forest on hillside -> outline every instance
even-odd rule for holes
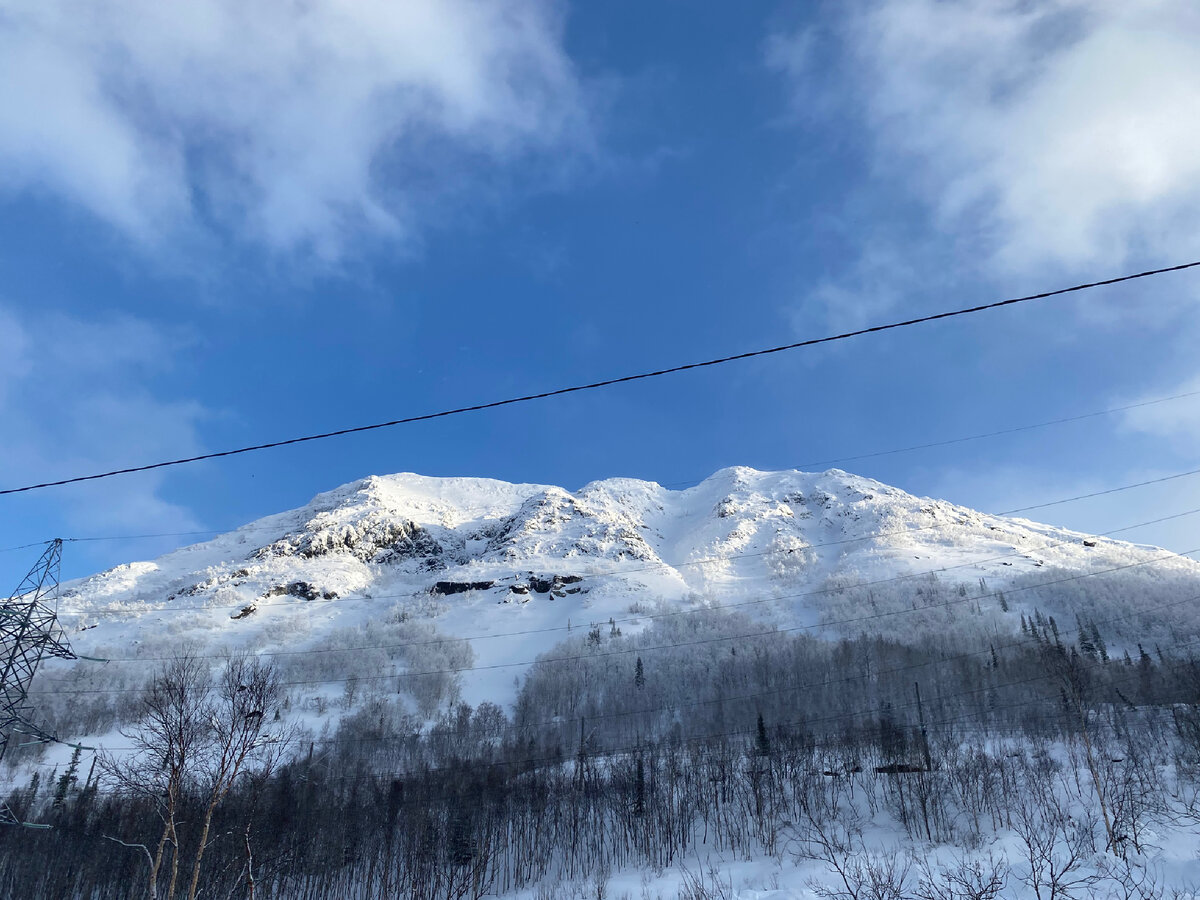
[[[7,800],[26,821],[53,827],[0,830],[0,895],[31,898],[254,897],[304,898],[474,898],[526,888],[556,897],[556,885],[588,883],[601,898],[608,873],[631,866],[662,872],[705,850],[819,861],[829,876],[818,886],[831,897],[1000,897],[1002,886],[1023,886],[1039,897],[1165,897],[1166,884],[1145,861],[1157,826],[1200,823],[1200,660],[1194,639],[1118,650],[1103,636],[1108,623],[1079,619],[1068,627],[1035,610],[1016,637],[966,647],[935,636],[902,642],[868,634],[834,640],[774,631],[730,612],[664,619],[629,637],[613,623],[581,629],[530,669],[512,710],[450,701],[429,722],[393,681],[344,691],[339,726],[320,733],[300,727],[289,713],[298,700],[278,667],[260,657],[236,656],[217,668],[187,655],[163,663],[145,686],[120,696],[126,747],[36,774]],[[915,867],[912,859],[873,850],[864,835],[882,818],[917,846],[948,845],[968,854],[957,868]],[[979,855],[1001,833],[1023,848],[1018,858]],[[721,895],[694,877],[691,896]]]

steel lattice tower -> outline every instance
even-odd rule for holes
[[[26,735],[37,741],[50,741],[56,738],[36,723],[36,713],[28,698],[28,689],[41,661],[50,656],[65,659],[76,658],[57,619],[57,605],[62,539],[55,539],[49,543],[42,555],[10,597],[0,604],[0,691],[0,761],[15,736]],[[24,824],[4,802],[0,801],[0,824]]]

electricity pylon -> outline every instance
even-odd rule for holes
[[[15,736],[29,736],[35,743],[55,740],[54,736],[37,724],[35,711],[28,698],[28,688],[43,658],[76,659],[65,634],[57,619],[57,607],[62,540],[56,539],[50,542],[40,558],[10,597],[0,604],[0,691],[0,761]],[[0,825],[25,824],[4,801],[0,801]]]

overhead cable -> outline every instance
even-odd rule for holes
[[[0,489],[0,495],[14,494],[192,463],[431,420],[607,387],[784,352],[976,313],[1188,269],[1200,266],[1199,260],[1067,287],[913,318],[731,355],[513,397],[364,425],[351,427],[148,464],[116,469],[99,473],[42,482],[19,487]]]

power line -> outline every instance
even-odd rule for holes
[[[871,672],[790,685],[780,688],[678,703],[606,713],[591,712],[587,714],[588,721],[664,713],[723,703],[753,700],[816,688],[826,688],[931,667],[940,667],[967,659],[1024,647],[1040,647],[1044,645],[1041,638],[1031,637],[996,646],[990,645],[986,648]],[[1145,614],[1200,601],[1200,595],[1193,595],[1107,619],[1089,622],[1089,626],[1110,625],[1115,622],[1136,618]],[[558,718],[537,722],[513,723],[515,728],[523,732],[547,726],[558,726],[573,717]],[[395,738],[386,736],[378,738],[317,738],[312,742],[323,744],[364,743]],[[1087,628],[1062,629],[1061,634],[1083,634]],[[464,733],[463,729],[443,729],[439,735],[455,735]],[[1013,684],[984,686],[983,690],[1012,686]],[[967,600],[985,599],[996,594],[984,594]],[[109,750],[137,749],[130,747],[105,747]],[[952,698],[960,694],[942,694],[941,699]],[[1047,676],[1043,674],[1028,680],[1033,681]],[[1175,650],[1191,644],[1178,644]],[[837,715],[855,717],[858,713]]]
[[[660,562],[609,572],[589,573],[591,578],[624,577],[641,572],[683,568],[711,563],[760,557],[783,551],[777,550],[765,550],[738,554],[718,555],[673,563]],[[1018,512],[1026,512],[1133,489],[1199,474],[1200,468],[1163,477],[991,514],[982,514],[995,518]],[[805,545],[797,550],[811,550],[862,542],[878,538],[914,534],[947,527],[957,523],[939,522],[928,525],[885,531],[872,532],[859,536]],[[76,615],[91,614],[131,615],[152,612],[157,613],[240,609],[254,601],[246,601],[226,606],[161,607],[150,609],[134,609],[110,607],[81,610]],[[1191,510],[1100,533],[1094,536],[1106,536],[1193,514],[1198,510]],[[305,606],[320,603],[340,603],[409,597],[411,594],[378,595],[367,598],[339,598],[305,601]]]
[[[1038,293],[909,319],[722,357],[508,398],[365,425],[352,427],[138,466],[133,466],[94,474],[37,483],[15,488],[0,489],[0,495],[14,494],[214,459],[447,417],[591,390],[734,362],[847,339],[971,314],[1192,268],[1200,266],[1198,260],[1190,262]]]
[[[1047,508],[1053,506],[1112,494],[1136,488],[1163,483],[1195,475],[1200,473],[1200,468],[1187,471],[1114,488],[1095,491],[1052,502],[1036,504],[1004,511],[995,515],[1008,516],[1018,513]]]
[[[561,753],[554,755],[437,766],[424,765],[405,773],[356,773],[330,777],[326,780],[397,778],[403,775],[467,769],[479,771],[501,767],[534,766],[542,764],[560,765],[566,760]],[[917,701],[908,701],[897,704],[888,703],[866,710],[856,710],[771,724],[773,728],[808,728],[812,725],[868,719],[874,716],[917,707]],[[1017,687],[1060,676],[1058,672],[1048,671],[1031,677],[938,696],[938,701],[942,702],[1010,687]],[[722,738],[755,736],[758,731],[755,727],[681,737],[667,746],[701,744]],[[328,745],[335,744],[361,744],[400,740],[402,736],[393,734],[369,738],[314,738],[300,743]],[[653,749],[642,742],[635,745],[588,751],[587,759],[614,758]],[[1033,698],[990,708],[989,712],[1001,712],[1044,703],[1044,697]],[[962,724],[978,717],[968,712],[928,723],[932,727]],[[1102,661],[1080,665],[1080,672],[1106,668],[1111,664]],[[1053,720],[1076,716],[1073,712],[1044,714],[1044,719]],[[58,763],[34,763],[29,768],[58,769]],[[514,726],[518,731],[544,724],[563,725],[567,720],[556,722]],[[1172,650],[1186,649],[1200,642],[1192,641],[1175,645]],[[699,704],[684,704],[650,711],[665,711],[693,706]],[[438,736],[462,734],[460,728],[438,732]],[[428,803],[427,798],[418,798],[401,806]],[[140,749],[132,746],[102,748],[117,751]],[[815,683],[811,686],[828,686],[847,679]],[[1138,670],[1129,674],[1127,681],[1142,675]],[[102,791],[107,795],[119,795],[119,791]],[[589,715],[589,719],[603,719],[603,715]],[[718,702],[727,702],[730,698],[721,698]],[[853,676],[858,679],[868,676]]]
[[[1183,393],[1110,408],[987,432],[860,454],[820,460],[813,460],[796,464],[794,468],[802,470],[807,468],[847,462],[851,462],[926,449],[941,447],[1013,434],[1110,415],[1177,400],[1200,396],[1200,390]],[[680,485],[695,484],[704,479],[694,479],[667,483],[663,487],[675,487]]]
[[[538,659],[478,666],[466,666],[415,672],[397,672],[372,675],[358,675],[335,679],[318,679],[285,681],[280,684],[287,687],[342,684],[356,682],[419,677],[499,670],[543,664],[596,659],[669,649],[788,634],[877,620],[902,615],[946,609],[952,606],[995,597],[1002,593],[1010,594],[1077,581],[1165,561],[1178,555],[1169,554],[1148,560],[1034,584],[1012,587],[991,593],[957,598],[938,605],[914,609],[908,607],[822,623],[767,629],[750,633],[719,636],[647,647],[632,647],[604,652],[552,657],[543,656]],[[67,689],[30,692],[31,695],[102,694],[140,693],[143,688],[96,688],[92,689]],[[387,646],[355,649],[394,649]],[[200,658],[228,658],[224,655]],[[785,596],[771,599],[789,599]],[[296,652],[323,652],[317,650]]]
[[[1042,646],[1040,639],[1032,637],[995,647],[991,645],[987,648],[900,666],[863,674],[800,684],[794,684],[783,688],[722,697],[705,700],[665,705],[657,708],[632,710],[613,713],[592,713],[588,715],[588,720],[596,720],[659,713],[720,703],[752,700],[815,688],[839,685],[931,667],[938,667],[975,657],[1027,646]],[[1089,625],[1106,625],[1145,614],[1200,601],[1200,595],[1194,595],[1105,620],[1093,621]],[[561,724],[561,720],[517,726],[523,728]],[[1084,628],[1062,629],[1062,634],[1083,634]],[[978,600],[986,599],[997,594],[985,594],[968,599]]]
[[[800,471],[813,467],[854,461],[980,440],[1090,419],[1154,405],[1200,396],[1200,391],[1191,391],[1100,410],[987,432],[913,445],[827,459],[807,461],[795,464],[790,468]],[[126,541],[210,535],[248,534],[258,532],[279,530],[277,525],[250,526],[237,525],[226,528],[116,535],[92,535],[61,538],[68,543]],[[661,483],[661,487],[672,488],[684,485],[696,485],[709,476],[699,478]],[[45,545],[45,540],[0,549],[0,553],[14,552]],[[494,505],[473,507],[454,506],[453,512],[484,512],[494,510]]]
[[[886,704],[867,710],[854,710],[778,723],[773,723],[773,727],[800,727],[809,728],[813,725],[867,719],[872,716],[918,707],[916,700],[897,704]],[[1006,688],[1023,686],[1059,676],[1058,672],[1051,670],[1025,678],[939,695],[939,703]],[[591,714],[588,719],[610,718],[617,716],[671,711],[695,706],[770,695],[781,692],[772,691],[735,698],[726,697],[712,700],[666,706],[655,709],[612,714]],[[560,755],[556,756],[468,764],[467,768],[478,769],[545,763],[557,764],[564,761]],[[679,744],[703,743],[721,738],[755,735],[758,726],[680,738]],[[398,739],[397,734],[375,738],[335,738],[313,739],[310,743],[331,744],[361,744]],[[587,755],[589,759],[614,757],[645,750],[645,745],[637,745],[590,751]],[[794,686],[785,690],[801,690],[807,687],[824,687],[875,676],[858,675],[845,678]],[[996,707],[993,711],[1004,711],[1044,703],[1046,698],[1036,697]],[[970,714],[960,715],[928,723],[932,726],[956,725],[975,717]],[[955,657],[909,666],[905,666],[875,674],[880,675],[953,661]],[[1103,669],[1112,665],[1104,660],[1088,664],[1080,664],[1080,672]],[[563,725],[565,720],[513,726],[519,731],[544,725]],[[458,770],[461,766],[425,766],[418,771]],[[1200,640],[1193,640],[1175,645],[1171,650],[1176,651],[1196,646]],[[452,735],[462,733],[460,729],[451,729],[438,734]],[[1142,676],[1138,670],[1129,674],[1128,680]],[[1008,647],[1035,643],[1033,638]],[[139,749],[134,747],[110,747],[109,750]],[[49,768],[52,764],[40,764],[35,767]],[[396,777],[385,773],[377,773],[382,777]],[[1164,606],[1171,606],[1184,601],[1175,601]],[[962,656],[977,655],[988,650]]]
[[[1100,572],[1086,573],[1080,576],[1016,588],[1009,588],[1009,594],[1024,590],[1037,588],[1052,584],[1062,583],[1064,581],[1071,581],[1103,574],[1120,569],[1130,568],[1146,564],[1145,562],[1131,565],[1118,567]],[[943,665],[962,658],[979,655],[990,651],[990,649],[960,655],[956,657],[950,657],[918,664],[914,666],[907,666],[901,668],[905,669],[924,667],[931,665]],[[1164,517],[1145,523],[1140,523],[1120,529],[1115,529],[1114,531],[1128,530],[1143,525],[1174,518],[1195,513],[1197,509]],[[663,647],[634,648],[631,652],[651,651],[659,649],[665,649],[688,645],[692,643],[710,643],[713,641],[694,642],[686,642],[679,644],[667,645]],[[597,717],[607,718],[615,716],[626,715],[649,714],[656,710],[633,710],[625,713],[615,713],[603,715],[598,715]],[[977,601],[992,596],[996,596],[996,594],[986,594],[978,596],[966,598],[941,605],[943,607],[951,605],[951,603]],[[439,674],[446,671],[458,671],[456,670],[441,670],[437,672],[423,673],[399,673],[383,677],[400,677],[431,674]],[[861,621],[868,618],[873,618],[882,617],[879,615],[874,616],[859,617],[841,622],[829,623],[822,623],[825,625],[845,624],[849,622],[857,621]],[[761,636],[766,637],[772,634],[786,633],[797,629],[772,629],[771,631],[761,633]],[[1198,598],[1185,598],[1182,600],[1174,601],[1167,604],[1163,604],[1163,607],[1178,605],[1187,602],[1191,602]],[[337,683],[348,679],[341,679],[330,681],[297,682],[297,684],[316,684]],[[723,638],[733,640],[751,638],[759,636],[759,634],[752,634],[750,635],[736,635]],[[772,692],[766,692],[756,695],[750,695],[731,699],[753,699],[754,696],[766,696],[769,694],[779,693],[784,691],[774,691]],[[1023,641],[997,648],[1002,650],[1015,646],[1032,643],[1031,641]],[[620,655],[617,653],[610,653],[606,654],[590,654],[586,657],[576,657],[577,659],[590,658],[597,656],[605,656]],[[675,704],[670,707],[664,707],[658,710],[660,712],[668,709],[682,708],[680,704]],[[1171,558],[1169,555],[1146,562],[1152,563]],[[71,691],[47,691],[37,693],[76,693]],[[989,560],[975,561],[977,562],[962,564],[967,566],[976,565]],[[701,705],[710,701],[703,701],[693,704],[683,704],[682,706],[688,706]],[[562,658],[546,660],[551,662],[560,661],[571,658],[566,657]],[[1152,610],[1140,610],[1132,615],[1139,615]],[[908,612],[910,610],[900,610],[891,614],[898,614]],[[521,727],[527,728],[532,726],[538,723],[529,723]],[[1046,547],[1028,549],[1032,551],[1046,549]],[[767,598],[771,600],[786,599],[786,597],[782,598]],[[853,680],[852,678],[845,678],[840,681],[848,681]],[[913,575],[927,574],[929,573],[913,573]],[[1115,617],[1118,618],[1128,618],[1133,616]],[[322,742],[335,742],[337,739]],[[353,648],[356,649],[372,649],[370,648]],[[948,567],[951,568],[957,568],[961,566]],[[557,724],[552,722],[543,724]],[[889,581],[897,579],[884,579]],[[897,576],[900,577],[912,577],[910,576]],[[1198,551],[1186,551],[1189,553]],[[795,685],[791,689],[797,689]],[[1161,607],[1155,607],[1154,609],[1163,608]],[[1053,543],[1047,546],[1054,546]],[[1057,543],[1067,543],[1065,541]],[[722,698],[728,700],[732,698]],[[644,618],[653,618],[651,617],[641,617]],[[887,674],[887,673],[876,673],[879,674]],[[933,606],[928,609],[934,609]],[[1107,491],[1099,493],[1107,493]],[[887,613],[883,615],[891,615]],[[893,670],[888,670],[889,673]]]
[[[896,704],[886,704],[867,710],[851,711],[778,723],[774,723],[773,727],[809,727],[813,724],[822,724],[850,720],[862,720],[868,717],[904,709],[914,709],[919,704],[915,701]],[[939,701],[956,699],[1011,687],[1017,687],[1057,677],[1059,673],[1051,670],[1023,679],[940,695]],[[679,743],[701,743],[721,738],[756,735],[757,727],[753,726],[745,729],[734,729],[723,732],[703,734],[681,739]],[[590,751],[587,758],[606,758],[644,750],[644,746],[634,745],[602,751]],[[1035,698],[995,708],[999,710],[1007,710],[1044,703],[1046,698]],[[483,765],[484,768],[542,761],[561,762],[561,757],[541,760],[531,760],[504,761]],[[1113,664],[1103,662],[1079,665],[1081,672],[1100,669]],[[964,719],[965,715],[932,722],[931,726],[956,724]],[[1175,645],[1172,650],[1176,651],[1197,646],[1200,640],[1193,640]],[[838,683],[833,681],[817,683],[813,686]],[[1129,681],[1134,676],[1140,676],[1140,672],[1132,672]]]
[[[324,653],[392,649],[457,643],[463,641],[487,640],[571,631],[570,626],[553,626],[544,628],[427,639],[395,644],[337,648],[312,648],[297,650],[261,651],[258,656],[291,656]],[[713,607],[696,607],[666,612],[637,615],[608,620],[612,625],[635,624],[646,621],[702,614],[719,610],[723,612],[761,604],[841,592],[845,585],[796,593],[771,596]],[[902,574],[855,584],[854,588],[866,588],[912,579],[922,578],[958,569],[979,567],[994,562],[1025,556],[1027,552],[1041,552],[1071,543],[1073,538],[1051,542],[1039,547],[936,568]],[[1188,511],[1115,529],[1104,534],[1123,532],[1200,512],[1200,507]],[[105,657],[103,662],[135,662],[166,661],[174,657],[135,656],[131,657]],[[185,608],[167,608],[160,611],[170,611],[219,609],[223,607],[189,607]],[[1154,558],[1134,565],[1146,565],[1184,554],[1173,554]],[[370,600],[403,598],[411,595],[383,595]],[[227,659],[228,654],[217,654],[200,658]],[[227,609],[245,608],[246,604],[237,604]],[[739,557],[731,556],[713,559],[734,559]],[[607,573],[617,576],[624,573]]]
[[[38,541],[16,546],[4,548],[0,548],[0,553],[13,552],[39,547],[44,548],[53,541],[48,540],[46,541]],[[68,541],[72,539],[62,539]]]

